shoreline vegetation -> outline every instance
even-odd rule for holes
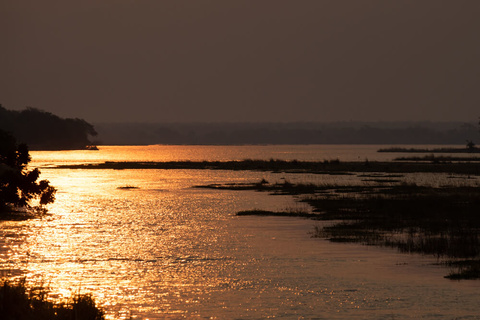
[[[199,188],[207,188],[221,190],[249,190],[268,192],[273,195],[292,195],[299,196],[298,201],[307,203],[313,208],[312,212],[299,210],[271,211],[257,210],[239,211],[237,215],[297,217],[333,222],[324,228],[316,226],[313,236],[327,239],[333,242],[350,242],[394,248],[403,253],[416,253],[435,256],[441,264],[450,267],[453,271],[444,277],[451,279],[480,279],[480,214],[480,187],[454,186],[434,188],[412,184],[347,186],[327,185],[280,183],[271,184],[265,181],[259,183],[197,186]]]
[[[34,108],[28,107],[20,111],[7,109],[0,104],[0,126],[1,130],[8,132],[14,136],[18,142],[27,144],[30,150],[44,150],[48,151],[57,150],[97,150],[96,142],[91,140],[98,135],[93,125],[82,119],[76,118],[62,118],[49,112],[44,111]]]
[[[377,172],[390,173],[412,173],[416,172],[433,173],[448,173],[480,175],[480,166],[474,161],[453,161],[448,158],[443,161],[434,157],[435,158],[419,161],[371,161],[345,162],[338,160],[310,161],[261,160],[219,161],[180,161],[158,162],[114,162],[110,161],[99,163],[64,165],[53,167],[59,169],[111,169],[115,170],[138,169],[161,169],[170,170],[174,169],[219,170],[240,170],[263,171],[297,173],[309,173],[343,175],[349,175],[360,172],[371,173]]]
[[[448,156],[444,156],[442,155],[436,156],[433,154],[429,155],[426,155],[422,157],[415,156],[409,157],[398,157],[393,160],[396,161],[404,161],[423,162],[441,163],[463,162],[480,162],[480,157],[470,157]]]
[[[27,218],[31,216],[36,216],[46,212],[45,206],[55,201],[55,197],[56,189],[50,185],[48,180],[38,180],[40,176],[40,172],[38,168],[29,170],[28,165],[31,160],[27,144],[17,144],[16,138],[7,132],[0,130],[0,220],[14,217],[21,218]],[[38,199],[38,205],[32,205],[33,199]]]
[[[327,226],[315,228],[314,237],[324,238],[336,242],[353,242],[394,248],[403,253],[415,253],[434,256],[444,265],[449,267],[452,271],[444,277],[451,279],[480,279],[480,186],[455,185],[438,187],[423,186],[401,182],[402,173],[433,172],[464,174],[467,180],[472,175],[479,175],[479,165],[474,163],[458,162],[401,163],[393,162],[344,163],[340,162],[303,163],[294,170],[290,166],[291,162],[266,161],[260,166],[250,166],[250,170],[266,170],[290,172],[309,172],[327,174],[355,174],[370,184],[351,185],[347,186],[337,185],[295,184],[288,181],[281,183],[270,183],[265,180],[252,183],[213,184],[195,187],[219,190],[250,190],[269,193],[273,195],[296,195],[297,201],[307,203],[313,208],[312,212],[297,210],[274,211],[252,210],[237,212],[238,216],[252,215],[259,216],[291,216],[333,222]],[[222,166],[216,165],[210,168],[217,169]],[[242,168],[249,167],[243,162]]]
[[[46,319],[53,320],[69,320],[73,319],[82,320],[105,320],[104,311],[97,307],[91,295],[85,294],[77,294],[65,302],[52,302],[48,299],[49,289],[41,285],[37,286],[27,287],[25,283],[25,279],[21,279],[15,282],[3,280],[0,286],[0,313],[3,319],[17,319],[42,320]]]
[[[376,151],[382,153],[480,153],[480,148],[475,147],[459,148],[436,148],[432,149],[420,148],[409,148],[393,147],[390,148],[382,148]]]

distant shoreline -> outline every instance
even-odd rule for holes
[[[377,152],[401,153],[480,153],[480,148],[442,148],[428,149],[406,148],[402,148],[392,147],[390,148],[383,148],[378,150]]]
[[[70,147],[62,148],[54,147],[50,148],[46,147],[41,147],[43,146],[38,147],[34,145],[28,145],[29,149],[29,151],[85,151],[83,150],[92,151],[97,151],[99,150],[97,146],[95,145],[89,145],[82,147]]]
[[[389,161],[385,162],[370,161],[344,162],[337,160],[312,161],[258,160],[226,161],[179,161],[157,162],[117,162],[109,161],[101,163],[80,164],[68,165],[60,165],[53,168],[59,169],[110,169],[115,170],[138,169],[163,169],[167,170],[176,169],[211,170],[232,170],[237,171],[241,170],[304,173],[347,175],[353,172],[375,172],[398,173],[426,172],[435,173],[451,173],[480,175],[480,167],[478,163],[480,158],[473,158],[463,162],[442,161],[434,159],[436,161],[404,162]]]

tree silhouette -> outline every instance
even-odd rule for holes
[[[27,143],[32,150],[53,150],[84,149],[92,145],[90,138],[96,136],[97,133],[91,124],[82,119],[74,118],[69,118],[63,119],[49,112],[33,108],[27,108],[21,111],[9,110],[0,105],[0,128],[12,133],[16,137],[19,142]]]
[[[466,147],[469,152],[470,152],[474,151],[475,147],[475,143],[471,140],[467,140],[466,143]]]
[[[0,212],[5,212],[8,208],[23,207],[31,208],[31,201],[35,198],[39,198],[39,208],[54,201],[56,189],[49,185],[49,181],[45,180],[37,181],[41,172],[36,168],[30,171],[26,168],[31,159],[29,153],[27,145],[23,144],[17,145],[15,137],[0,129]]]

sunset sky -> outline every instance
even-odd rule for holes
[[[80,117],[92,122],[255,121],[394,121],[398,120],[475,121],[480,115],[480,0],[331,0],[280,0],[228,1],[185,0],[181,1],[134,0],[2,0],[0,4],[0,103],[11,110],[31,106],[66,117]]]

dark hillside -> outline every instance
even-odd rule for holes
[[[369,123],[353,122],[324,123],[312,122],[292,122],[290,123],[99,123],[95,125],[99,134],[99,139],[104,144],[136,145],[141,144],[189,144],[212,145],[277,144],[381,144],[385,145],[404,144],[429,144],[464,145],[468,140],[477,143],[479,135],[477,126],[473,123],[452,122],[448,123],[418,122],[373,122]]]
[[[97,135],[97,133],[91,124],[82,119],[74,118],[69,118],[63,119],[51,113],[32,108],[27,108],[21,111],[9,110],[0,105],[0,129],[11,133],[19,142],[28,144],[30,150],[56,150],[85,149],[92,145],[90,138]]]

